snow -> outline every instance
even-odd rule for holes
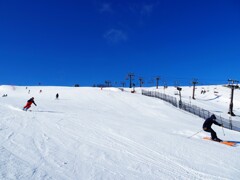
[[[201,139],[211,134],[201,131],[203,119],[175,107],[159,99],[141,95],[139,88],[136,93],[130,93],[130,89],[121,90],[117,88],[105,88],[77,87],[55,87],[33,86],[29,87],[17,86],[0,86],[0,95],[6,94],[9,96],[0,98],[0,179],[48,179],[65,180],[80,179],[84,180],[91,179],[165,179],[205,179],[240,179],[240,163],[239,159],[240,147],[240,132],[224,129],[225,137],[221,127],[213,125],[213,129],[217,132],[219,138],[238,142],[236,147],[232,147]],[[204,108],[224,117],[228,118],[227,114],[229,103],[230,89],[220,86],[213,86],[197,87],[195,101],[189,98],[192,94],[192,88],[183,86],[182,95],[182,100]],[[240,120],[240,93],[237,89],[234,95],[234,112],[237,116],[233,119]],[[26,112],[21,109],[30,97],[35,97],[36,106],[31,107],[31,111]],[[176,90],[173,86],[166,89],[160,88],[156,90],[179,98],[174,94]],[[205,94],[200,94],[201,87],[210,90]],[[58,92],[59,100],[54,98]],[[156,88],[145,88],[152,91]],[[194,133],[201,132],[190,138]],[[217,95],[213,91],[218,91]]]

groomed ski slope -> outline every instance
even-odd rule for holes
[[[104,180],[123,179],[147,179],[174,179],[178,180],[195,179],[209,180],[214,179],[240,179],[240,143],[235,147],[231,147],[214,142],[201,139],[209,134],[203,131],[191,138],[188,137],[201,130],[203,119],[178,109],[167,103],[158,99],[144,96],[139,93],[134,94],[114,88],[105,89],[86,87],[36,87],[4,86],[0,86],[0,95],[8,93],[8,97],[0,97],[0,179],[30,179],[83,180],[100,179]],[[217,132],[220,139],[240,142],[240,132],[224,129],[225,137],[221,127],[213,125],[213,129]],[[25,112],[21,110],[28,99],[34,95],[37,106],[31,106],[32,112]],[[222,93],[222,97],[229,97],[228,91]],[[59,101],[55,99],[56,92],[60,94]],[[210,101],[200,101],[206,107]],[[222,108],[222,103],[214,103],[216,110],[218,105]],[[30,88],[30,94],[27,93]]]

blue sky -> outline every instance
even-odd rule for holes
[[[176,82],[180,85],[189,85],[193,78],[197,78],[200,84],[225,84],[229,78],[240,80],[240,2],[236,0],[203,0],[199,1],[185,0],[87,0],[35,0],[0,0],[0,84],[25,85],[38,85],[39,81],[43,85],[64,85],[71,86],[75,84],[86,86],[103,83],[108,80],[119,83],[126,80],[127,75],[130,71],[135,74],[135,83],[138,84],[138,78],[143,77],[146,86],[154,85],[155,76],[161,76],[160,84],[166,83],[170,85]]]

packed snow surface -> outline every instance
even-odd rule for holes
[[[213,129],[217,132],[220,139],[238,142],[234,148],[215,142],[201,139],[211,134],[202,131],[203,119],[179,109],[159,99],[141,95],[139,88],[136,93],[130,93],[130,89],[121,90],[117,88],[108,88],[74,87],[49,87],[37,86],[33,87],[13,86],[0,86],[0,95],[7,94],[7,97],[0,97],[0,179],[43,179],[66,180],[85,180],[100,179],[105,180],[124,179],[144,179],[148,180],[155,179],[174,179],[178,180],[197,179],[207,180],[216,179],[240,179],[240,133],[213,125]],[[203,87],[209,92],[205,94],[200,94],[201,87],[196,92],[196,101],[190,98],[192,89],[184,86],[182,92],[183,101],[188,101],[222,116],[228,117],[227,113],[229,103],[230,89],[222,86]],[[240,117],[240,93],[236,90],[235,94],[238,98],[234,101],[235,119]],[[35,98],[36,106],[32,106],[28,112],[21,110],[31,96]],[[177,97],[175,87],[170,87],[166,89],[161,88],[157,90]],[[54,99],[58,92],[60,99]]]

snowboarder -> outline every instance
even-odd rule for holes
[[[59,98],[59,94],[57,92],[56,97],[57,100]]]
[[[211,116],[212,117],[207,118],[203,124],[203,130],[207,132],[210,132],[211,134],[211,139],[214,141],[221,142],[222,140],[218,138],[216,133],[211,127],[213,123],[219,126],[222,126],[222,124],[221,124],[216,121],[216,117],[213,113]]]
[[[24,106],[23,110],[27,111],[30,107],[31,107],[32,103],[36,106],[37,106],[34,100],[34,97],[30,98],[27,102],[28,103]]]

